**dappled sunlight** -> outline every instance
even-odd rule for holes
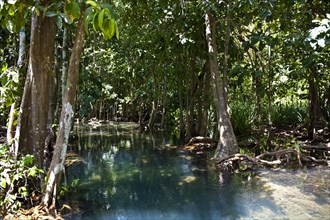
[[[181,186],[186,183],[189,184],[195,181],[196,181],[196,177],[194,176],[183,176],[185,177],[181,177],[181,181],[177,184]]]
[[[128,136],[123,136],[109,125],[101,134],[114,132],[114,136],[104,136],[90,140],[90,136],[84,134],[78,138],[81,149],[77,154],[86,161],[91,161],[90,168],[85,169],[86,164],[69,167],[67,173],[67,181],[76,181],[68,192],[64,201],[84,212],[77,215],[86,218],[109,219],[151,219],[155,218],[165,220],[169,218],[180,219],[212,219],[227,218],[232,219],[241,218],[245,219],[284,218],[295,213],[287,208],[292,206],[292,210],[303,212],[295,204],[296,199],[307,199],[305,205],[309,204],[320,213],[324,213],[328,203],[323,203],[329,201],[322,195],[328,191],[326,178],[311,180],[312,172],[290,177],[291,173],[276,176],[276,172],[265,171],[255,172],[242,172],[231,175],[220,185],[219,180],[219,175],[216,170],[209,169],[205,166],[200,166],[199,162],[193,155],[182,149],[175,151],[159,150],[157,146],[162,146],[164,141],[156,135],[151,138],[148,134],[140,135],[136,129]],[[313,201],[308,202],[312,197],[304,195],[304,190],[308,190],[311,185],[315,195]],[[319,216],[311,211],[301,217]],[[299,186],[296,190],[288,183]],[[80,219],[78,216],[72,219]]]

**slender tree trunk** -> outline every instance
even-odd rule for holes
[[[10,146],[12,145],[13,137],[14,128],[13,124],[15,119],[15,115],[16,101],[14,101],[11,105],[8,121],[7,126],[7,142],[8,146]],[[15,149],[13,148],[12,147],[11,152],[15,152]]]
[[[18,68],[22,68],[24,65],[26,54],[26,35],[25,30],[23,27],[20,31],[19,38],[19,48],[18,59],[17,64]]]
[[[230,10],[231,12],[231,7],[232,1],[229,1],[226,15],[226,32],[224,44],[224,51],[223,70],[223,75],[224,93],[224,104],[227,112],[228,110],[228,76],[227,78],[228,72],[228,60],[229,54],[228,54],[230,43],[231,24],[231,15]]]
[[[38,16],[33,12],[31,24],[31,31],[29,63],[25,86],[20,109],[21,114],[17,128],[16,137],[19,138],[19,149],[24,154],[30,154],[34,155],[36,159],[35,162],[41,168],[43,165],[45,140],[47,133],[47,125],[49,101],[48,99],[49,85],[53,67],[55,30],[55,18],[50,18],[43,15]]]
[[[215,22],[212,15],[210,11],[207,11],[205,16],[206,32],[206,39],[208,47],[209,58],[210,68],[213,80],[215,81],[216,104],[218,116],[218,129],[220,136],[215,155],[215,158],[218,159],[238,152],[238,148],[237,141],[235,136],[227,109],[226,105],[227,101],[225,100],[227,96],[224,94],[227,92],[224,88],[224,80],[221,80],[220,76],[219,67],[217,61],[216,32]]]
[[[162,92],[163,92],[162,95],[162,111],[161,126],[163,129],[165,122],[166,111],[167,99],[167,78],[165,74],[164,79],[164,88]]]
[[[154,86],[154,90],[155,94],[152,103],[152,107],[148,124],[149,129],[151,129],[153,128],[157,113],[158,109],[158,95],[157,97],[158,92],[157,85],[157,81],[155,71],[153,67],[152,71],[153,81]]]
[[[252,74],[253,88],[255,91],[256,112],[257,119],[256,120],[257,125],[260,125],[261,121],[261,78],[258,73],[257,75],[258,67],[258,62],[257,55],[255,50],[252,50],[255,52],[254,59],[252,57],[249,50],[247,53],[249,59],[253,70],[254,70],[254,73]],[[252,54],[253,56],[253,53]]]
[[[57,192],[60,186],[60,179],[61,175],[64,170],[65,154],[66,156],[67,146],[68,140],[74,115],[74,110],[76,99],[76,92],[78,80],[79,70],[80,58],[82,54],[85,36],[83,25],[83,12],[81,15],[76,32],[74,43],[71,54],[70,59],[67,82],[67,86],[64,95],[63,105],[61,110],[60,125],[56,142],[54,149],[54,152],[50,167],[48,174],[48,179],[46,187],[45,194],[43,199],[43,203],[48,207],[53,208],[55,207],[55,201]]]
[[[184,112],[183,105],[183,85],[182,80],[180,74],[178,77],[178,89],[179,107],[179,137],[182,141],[184,139],[185,133],[185,128],[184,117],[183,110]],[[179,48],[178,53],[179,51],[179,55],[178,62],[180,66],[181,64],[182,57],[182,53],[180,47]]]
[[[61,78],[62,88],[62,103],[64,99],[65,89],[66,91],[66,86],[68,74],[68,68],[67,70],[68,64],[68,60],[67,56],[68,50],[68,28],[65,24],[63,27],[63,33],[62,50],[62,74]]]
[[[206,65],[205,72],[204,89],[204,94],[205,92],[204,99],[204,106],[203,117],[205,121],[204,122],[202,125],[201,130],[202,136],[206,136],[208,135],[209,119],[210,104],[211,96],[211,92],[210,85],[211,77],[209,65],[209,63],[207,60]]]
[[[179,131],[180,129],[179,133],[180,139],[184,139],[185,133],[185,128],[184,117],[183,110],[184,112],[183,105],[182,85],[182,81],[179,77],[179,87],[178,91],[179,95],[178,93],[179,99]]]
[[[308,129],[308,136],[311,140],[315,138],[315,134],[317,127],[317,125],[321,122],[322,114],[319,102],[319,95],[318,88],[317,86],[315,74],[317,70],[315,67],[311,68],[310,73],[308,77],[309,89],[309,117],[310,123]]]
[[[195,67],[194,69],[195,64],[195,60],[193,59],[191,60],[190,77],[190,90],[188,94],[187,95],[187,104],[188,102],[187,111],[187,128],[186,139],[191,139],[192,135],[193,137],[195,132],[194,125],[194,102],[195,84],[195,71],[194,73]]]
[[[15,128],[13,124],[15,120],[15,114],[17,103],[19,101],[15,100],[14,101],[11,106],[10,110],[8,123],[7,126],[7,143],[10,147],[11,145],[11,152],[15,153],[15,146],[13,142],[14,132]],[[21,68],[24,66],[26,49],[26,42],[25,44],[26,38],[25,30],[23,27],[20,31],[19,38],[19,48],[17,64],[18,70],[20,73]]]
[[[202,127],[205,122],[203,111],[203,102],[202,100],[203,96],[203,92],[204,88],[203,85],[205,73],[205,65],[207,64],[204,64],[202,71],[202,72],[198,77],[197,97],[197,119],[196,128],[196,132],[198,136],[204,136],[202,133]]]
[[[272,47],[268,46],[268,126],[269,126],[268,130],[267,139],[267,143],[268,151],[271,151],[272,147],[272,128],[273,124],[272,119],[272,96],[273,90],[272,86],[273,76],[271,64],[271,48]]]
[[[58,44],[55,48],[55,60],[54,64],[55,80],[55,92],[54,103],[56,104],[54,112],[54,123],[58,123],[60,105],[61,105],[62,98],[61,91],[62,91],[61,84],[60,64],[61,57],[59,56],[60,48]],[[60,99],[61,101],[59,101]]]

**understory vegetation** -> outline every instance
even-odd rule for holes
[[[20,156],[17,160],[13,155],[9,153],[9,146],[0,143],[0,168],[1,178],[0,187],[1,191],[0,196],[0,216],[4,216],[6,214],[15,212],[22,208],[30,207],[38,203],[39,197],[41,193],[39,185],[44,176],[43,170],[37,168],[33,163],[34,157],[31,155]]]

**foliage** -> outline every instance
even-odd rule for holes
[[[6,65],[2,67],[0,75],[0,85],[1,83],[0,92],[0,106],[4,104],[7,108],[8,107],[14,102],[16,98],[20,95],[18,86],[19,84],[19,73],[18,69],[14,67],[8,68],[7,69],[7,65]]]
[[[281,128],[291,126],[295,126],[306,123],[305,122],[308,117],[308,113],[307,108],[308,110],[307,104],[302,104],[291,103],[287,104],[283,104],[285,105],[280,104],[273,106],[273,110],[272,114],[273,120],[273,126]]]
[[[40,182],[43,172],[43,170],[39,169],[35,166],[32,166],[34,158],[35,157],[31,155],[27,155],[23,156],[16,160],[13,156],[9,151],[9,147],[0,143],[0,171],[1,175],[0,182],[0,187],[1,191],[0,198],[0,215],[4,215],[8,213],[17,211],[20,207],[31,205],[34,201],[34,195],[39,193],[38,188],[34,184],[39,181]]]
[[[255,125],[256,114],[255,110],[255,106],[248,103],[248,102],[235,101],[231,103],[230,108],[231,115],[231,120],[235,134],[237,135],[244,134],[250,132],[253,128],[254,123]]]

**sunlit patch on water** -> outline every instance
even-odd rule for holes
[[[330,215],[329,168],[304,170],[300,171],[263,171],[236,173],[231,176],[223,184],[219,184],[219,174],[215,171],[196,172],[191,156],[181,151],[160,151],[159,149],[166,143],[175,145],[176,143],[163,133],[152,134],[148,133],[140,133],[136,126],[120,125],[111,125],[104,127],[100,126],[94,129],[88,127],[77,130],[78,139],[75,146],[70,147],[69,151],[74,152],[87,163],[74,164],[67,169],[66,176],[67,181],[71,188],[63,201],[79,211],[72,219],[114,219],[118,220],[131,219],[208,219],[327,219]]]

